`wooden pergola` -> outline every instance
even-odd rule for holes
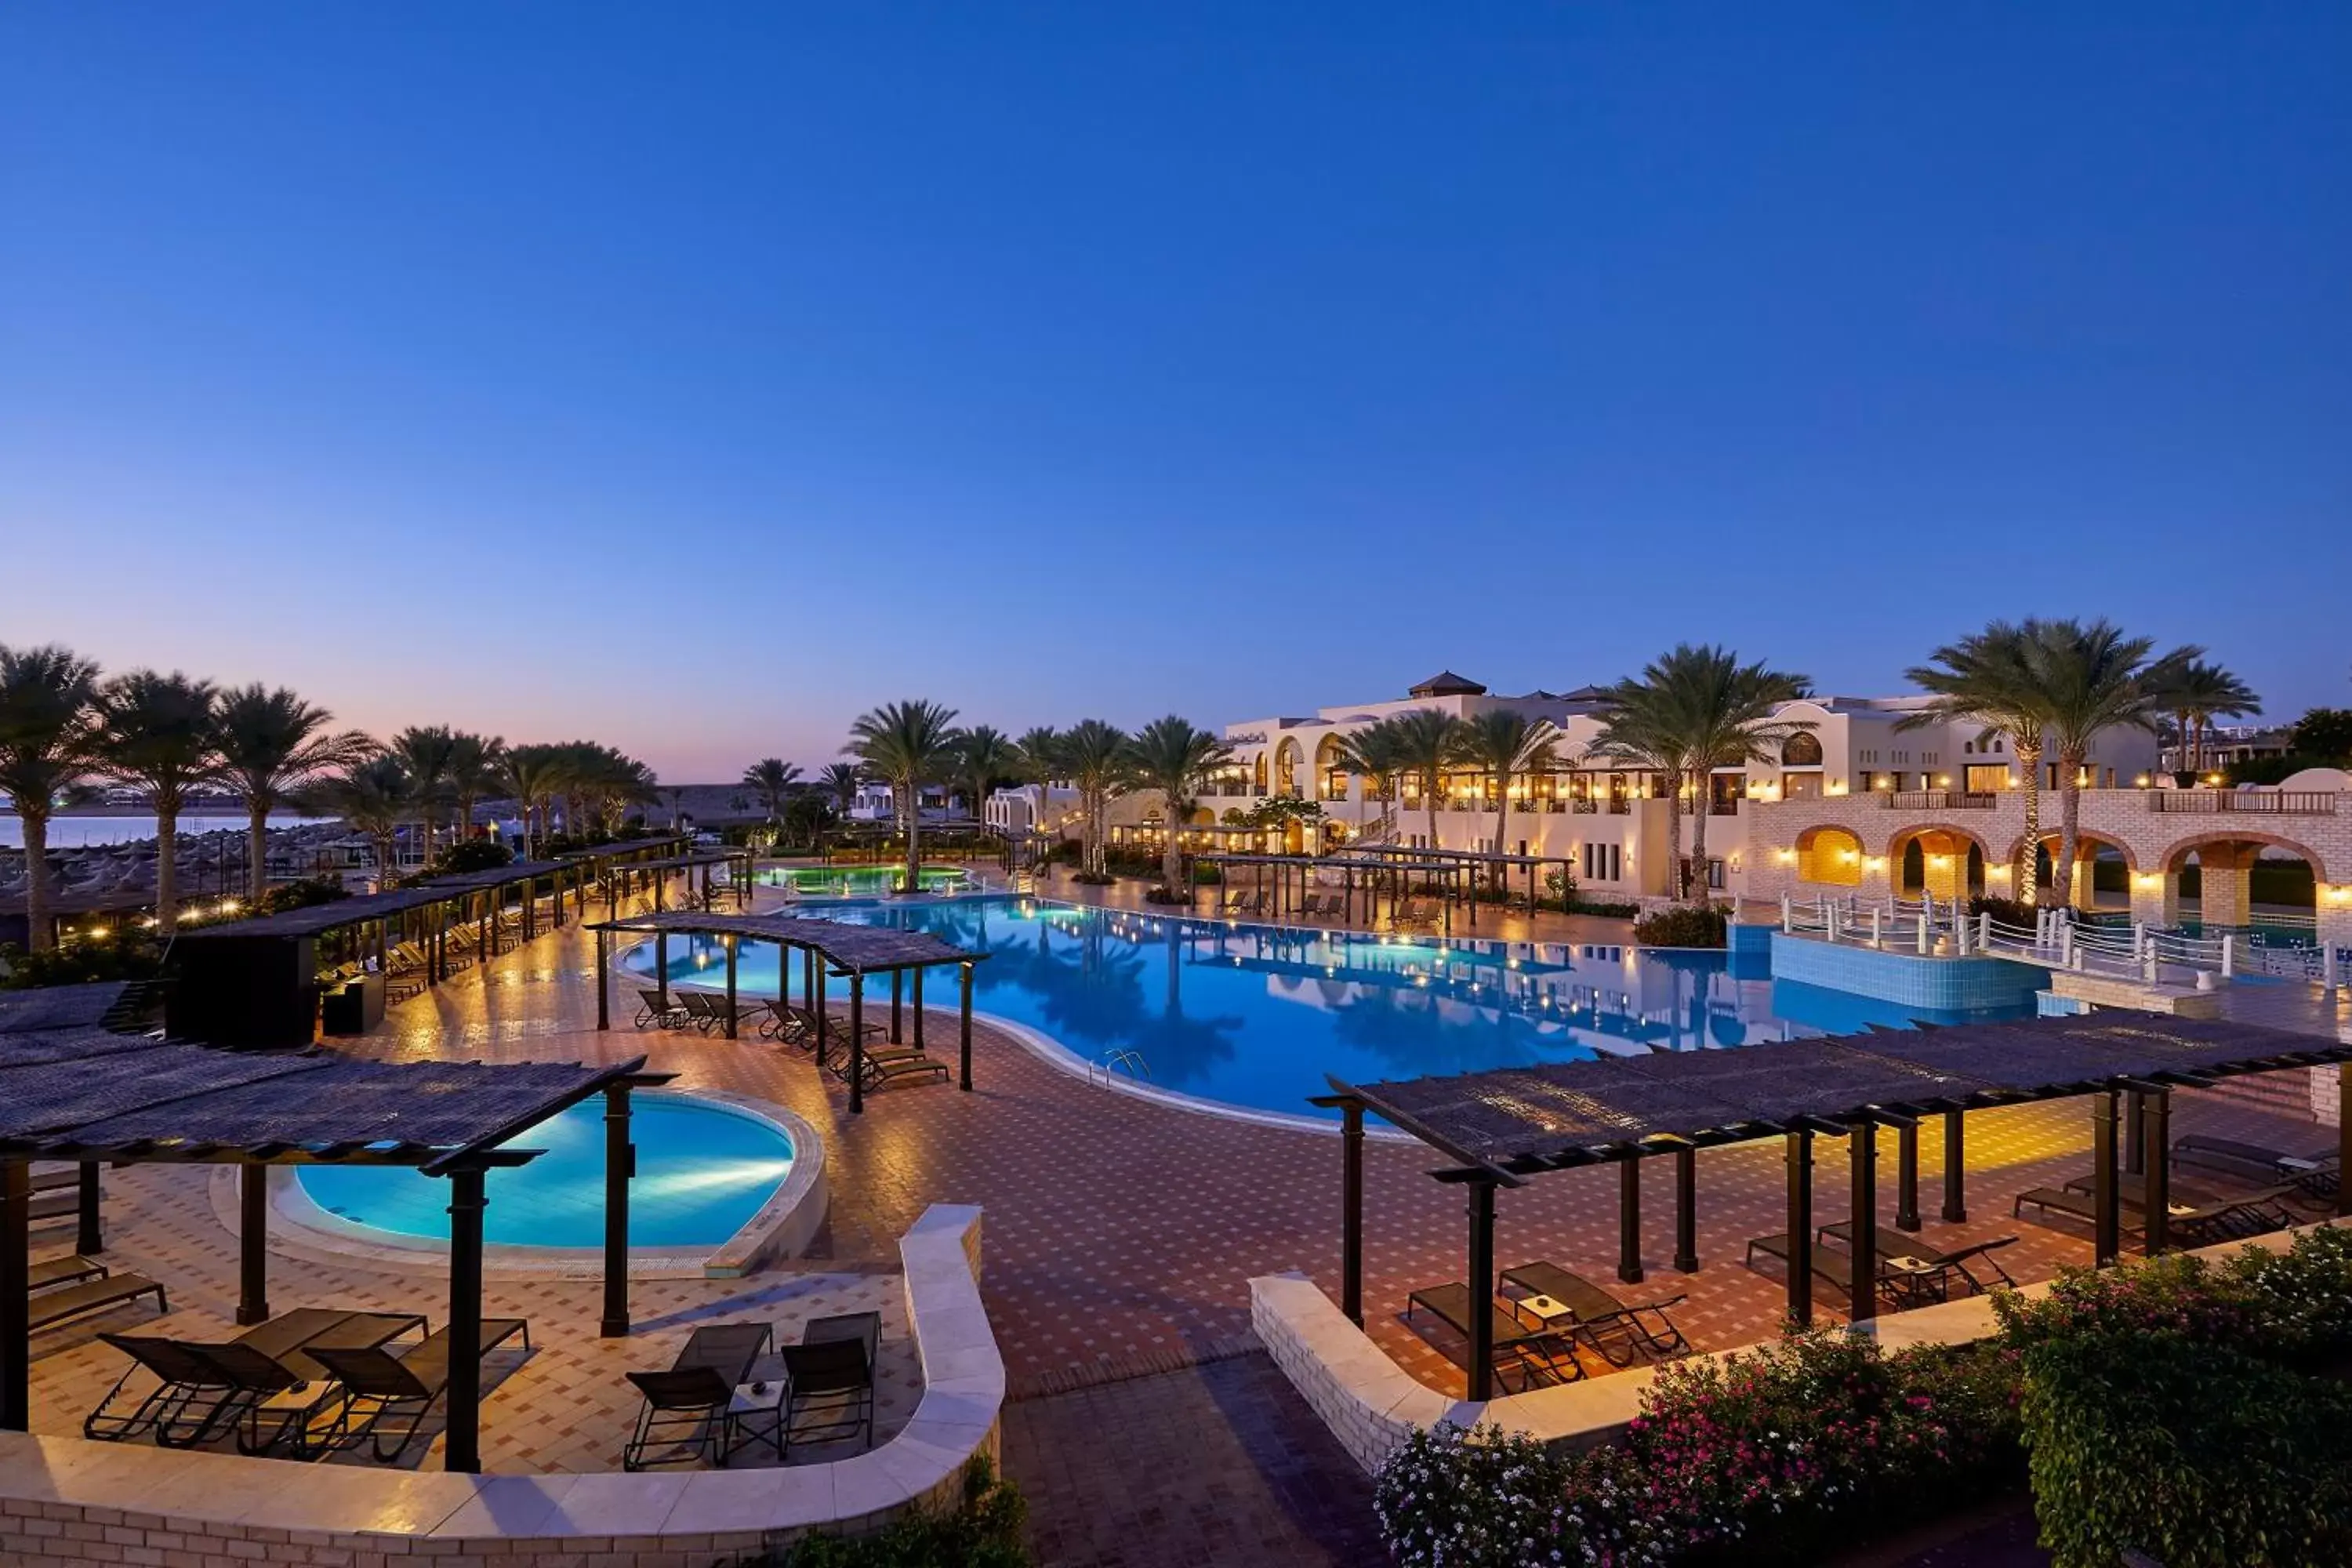
[[[890,981],[888,1039],[894,1044],[905,1043],[908,981],[911,974],[912,1045],[925,1048],[924,980],[929,969],[953,965],[960,971],[959,1088],[971,1091],[973,969],[989,955],[957,947],[928,933],[779,914],[739,915],[689,911],[656,911],[600,922],[591,927],[597,938],[597,1029],[610,1028],[609,982],[614,933],[651,935],[655,950],[654,986],[665,1009],[668,995],[668,939],[673,935],[716,937],[724,951],[725,1037],[738,1036],[740,943],[747,940],[771,942],[779,948],[779,1007],[792,1002],[792,952],[802,957],[803,1003],[815,1019],[820,1058],[829,1040],[828,981],[840,976],[849,980],[849,1110],[863,1113],[865,988],[867,976],[887,973]]]
[[[1359,887],[1363,890],[1365,922],[1376,920],[1384,890],[1394,918],[1409,896],[1412,876],[1446,879],[1442,899],[1442,933],[1451,936],[1455,901],[1470,905],[1470,928],[1475,930],[1475,911],[1463,879],[1465,871],[1458,863],[1433,858],[1404,858],[1372,861],[1339,856],[1186,852],[1186,879],[1193,864],[1252,868],[1256,889],[1272,893],[1275,908],[1265,912],[1279,915],[1299,908],[1318,873],[1339,872],[1344,920],[1355,920]]]
[[[739,910],[749,905],[753,879],[753,853],[744,848],[698,850],[618,864],[607,868],[602,880],[606,898],[608,920],[619,918],[622,899],[648,891],[656,912],[667,909],[667,883],[672,875],[684,877],[689,895],[695,893],[696,873],[699,872],[699,902],[705,909],[713,908],[721,893],[714,885],[713,872],[723,866],[726,869],[724,894],[733,898]]]
[[[2074,1096],[2092,1100],[2094,1262],[2105,1268],[2119,1257],[2123,1226],[2117,1142],[2122,1128],[2124,1173],[2140,1178],[2147,1251],[2164,1251],[2168,1238],[2170,1091],[2240,1075],[2352,1061],[2352,1045],[2255,1025],[2141,1015],[2093,1015],[1902,1030],[1540,1066],[1358,1086],[1331,1079],[1332,1093],[1311,1103],[1341,1110],[1343,1132],[1342,1311],[1361,1324],[1363,1114],[1377,1114],[1455,1163],[1432,1174],[1467,1190],[1469,1277],[1475,1297],[1494,1290],[1495,1194],[1542,1173],[1599,1163],[1618,1164],[1621,1194],[1619,1279],[1642,1280],[1640,1171],[1644,1158],[1671,1154],[1677,1166],[1675,1268],[1696,1271],[1696,1152],[1702,1148],[1777,1136],[1786,1140],[1789,1319],[1811,1322],[1815,1235],[1811,1196],[1815,1137],[1846,1137],[1850,1152],[1851,1318],[1864,1321],[1876,1313],[1877,1129],[1893,1126],[1899,1137],[1895,1229],[1919,1230],[1916,1128],[1923,1118],[1941,1113],[1945,1129],[1943,1220],[1966,1221],[1964,1118],[1966,1111]],[[1492,1394],[1492,1314],[1471,1312],[1470,1397]],[[2341,1155],[2352,1164],[2352,1116],[2340,1121]],[[2352,1215],[2352,1183],[2338,1184],[2337,1214]]]
[[[1538,874],[1540,868],[1553,865],[1561,868],[1564,888],[1574,876],[1575,862],[1569,857],[1516,855],[1494,851],[1424,848],[1389,845],[1346,847],[1337,852],[1339,858],[1356,857],[1376,860],[1405,859],[1439,862],[1473,869],[1486,868],[1495,886],[1507,897],[1506,883],[1508,871],[1522,868],[1527,873],[1527,911],[1531,915],[1538,911]],[[1475,930],[1476,899],[1469,898],[1471,929]]]
[[[233,1165],[240,1173],[238,1323],[268,1320],[268,1169],[275,1164],[362,1164],[408,1168],[450,1180],[449,1372],[445,1467],[461,1472],[479,1469],[480,1335],[487,1172],[527,1163],[541,1151],[500,1147],[551,1117],[601,1093],[605,1098],[606,1165],[603,1333],[629,1332],[627,1235],[631,1089],[667,1081],[668,1075],[645,1073],[643,1057],[616,1066],[370,1061],[322,1050],[242,1051],[80,1028],[16,1037],[0,1047],[0,1429],[27,1430],[30,1413],[29,1214],[33,1160]]]

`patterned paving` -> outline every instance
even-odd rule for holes
[[[975,1032],[976,1093],[929,1086],[876,1094],[853,1120],[839,1088],[797,1053],[761,1044],[628,1029],[593,1030],[593,947],[571,927],[396,1009],[361,1049],[394,1056],[615,1060],[644,1051],[688,1087],[707,1086],[789,1105],[827,1138],[832,1211],[811,1259],[740,1283],[640,1282],[637,1334],[621,1342],[595,1339],[595,1285],[544,1279],[495,1282],[489,1310],[530,1316],[546,1348],[504,1378],[485,1408],[485,1464],[511,1470],[608,1468],[633,1406],[621,1370],[662,1364],[694,1321],[773,1316],[789,1334],[803,1317],[872,1304],[895,1313],[895,1239],[929,1202],[977,1203],[985,1208],[983,1291],[1020,1399],[1213,1363],[1248,1351],[1246,1278],[1300,1268],[1337,1293],[1339,1142],[1168,1109],[1085,1084],[985,1026]],[[1785,1300],[1780,1279],[1740,1265],[1744,1238],[1781,1228],[1782,1172],[1778,1147],[1759,1143],[1699,1155],[1702,1270],[1673,1273],[1671,1166],[1654,1164],[1643,1219],[1646,1289],[1688,1295],[1676,1318],[1702,1347],[1747,1342],[1771,1332]],[[1465,1234],[1460,1194],[1427,1179],[1437,1160],[1417,1146],[1376,1143],[1368,1150],[1366,1291],[1370,1331],[1433,1387],[1460,1390],[1459,1346],[1401,1321],[1409,1289],[1462,1277]],[[2086,1107],[2063,1102],[1970,1117],[1970,1224],[1926,1231],[1939,1245],[2016,1232],[2025,1239],[2004,1255],[2022,1280],[2089,1258],[2081,1235],[2009,1219],[2007,1194],[2081,1165],[2089,1137]],[[113,1259],[164,1279],[190,1322],[225,1318],[234,1298],[235,1245],[193,1172],[156,1166],[110,1177]],[[1608,1283],[1617,1258],[1615,1173],[1591,1170],[1549,1176],[1500,1198],[1497,1252],[1505,1264],[1542,1257]],[[400,1278],[281,1245],[273,1261],[274,1302],[424,1305],[440,1321],[444,1285],[424,1269]],[[46,1340],[37,1364],[37,1427],[69,1431],[120,1363],[85,1328]],[[2179,1127],[2310,1138],[2309,1122],[2208,1094],[2180,1094]],[[909,1407],[916,1375],[904,1322],[887,1319],[885,1426]],[[1818,1148],[1815,1207],[1824,1221],[1845,1211],[1843,1151],[1827,1139]],[[1922,1206],[1935,1213],[1941,1149],[1934,1126],[1922,1134]],[[1893,1207],[1893,1136],[1883,1143],[1881,1193]],[[136,1310],[92,1327],[132,1327]]]

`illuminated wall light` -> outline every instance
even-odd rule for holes
[[[1792,864],[1797,858],[1796,852],[1792,849],[1783,848],[1776,851],[1775,858],[1778,862],[1784,865]]]

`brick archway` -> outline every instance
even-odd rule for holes
[[[1968,897],[1971,892],[2006,890],[1990,885],[2007,879],[1993,876],[1998,862],[1992,847],[1977,831],[1951,823],[1931,822],[1900,827],[1887,838],[1885,850],[1890,882],[1895,892],[1907,896],[1922,889],[1939,900]],[[1910,847],[1916,842],[1922,850],[1921,878],[1916,885],[1906,879],[1906,858]],[[1969,851],[1974,850],[1977,861],[1971,868]]]

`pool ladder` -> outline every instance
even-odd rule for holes
[[[1130,1048],[1111,1047],[1105,1050],[1100,1057],[1087,1065],[1090,1083],[1098,1081],[1105,1087],[1108,1087],[1115,1074],[1123,1071],[1131,1079],[1149,1080],[1151,1075],[1148,1063],[1139,1051]]]

